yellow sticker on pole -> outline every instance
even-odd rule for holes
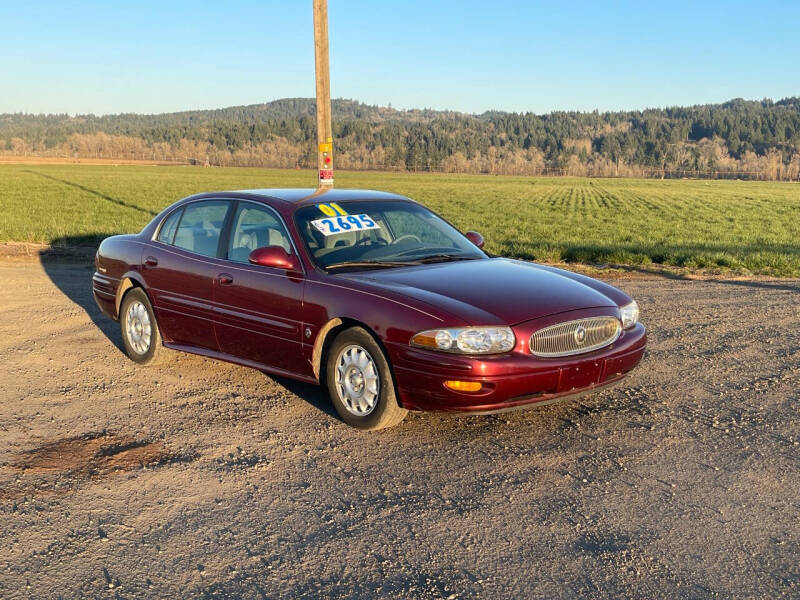
[[[329,143],[319,143],[318,148],[319,148],[319,152],[324,153],[332,153],[332,143],[328,142]]]

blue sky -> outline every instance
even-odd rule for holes
[[[389,2],[329,0],[332,95],[401,108],[426,107],[474,112],[492,109],[541,113],[556,110],[629,109],[717,102],[736,97],[755,99],[800,95],[800,2],[553,2],[414,0]],[[60,112],[77,113],[160,112],[259,103],[281,97],[314,96],[311,0],[200,2],[167,1],[155,2],[16,2],[0,1],[0,112]]]

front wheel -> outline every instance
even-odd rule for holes
[[[341,419],[348,424],[361,429],[370,430],[390,427],[401,422],[407,413],[397,402],[393,377],[387,360],[381,348],[367,331],[360,327],[354,327],[345,330],[336,337],[328,351],[326,365],[326,383],[333,405]]]
[[[133,361],[143,365],[153,363],[158,357],[161,347],[161,338],[152,306],[145,292],[140,288],[132,288],[125,295],[120,307],[120,322],[123,341],[126,353]]]

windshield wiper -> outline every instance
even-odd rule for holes
[[[390,261],[368,260],[364,260],[362,261],[347,261],[335,264],[325,267],[329,271],[334,269],[354,267],[385,268],[404,266],[419,264],[417,261]]]
[[[347,261],[330,265],[325,268],[329,271],[342,268],[357,268],[361,267],[366,268],[388,268],[410,266],[430,263],[479,259],[479,256],[440,253],[427,256],[419,259],[404,261],[363,260],[359,261]]]
[[[417,262],[422,264],[429,263],[442,262],[466,260],[474,260],[482,258],[482,257],[470,255],[458,254],[441,253],[427,256],[417,259]]]

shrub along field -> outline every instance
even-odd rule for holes
[[[368,188],[402,193],[422,202],[464,230],[476,229],[486,237],[489,252],[545,262],[628,265],[646,267],[656,264],[695,269],[731,270],[777,276],[800,276],[800,184],[766,182],[507,177],[368,172],[336,172],[336,187]],[[309,187],[317,184],[313,171],[145,166],[33,165],[0,165],[0,242],[14,241],[59,244],[93,243],[109,234],[139,231],[155,214],[173,201],[195,192],[264,187]]]

